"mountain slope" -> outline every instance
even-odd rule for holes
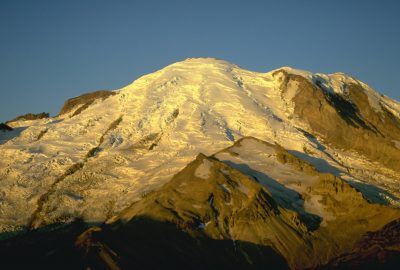
[[[326,78],[322,77],[314,77],[314,83],[301,76],[290,74],[283,70],[274,73],[282,80],[283,95],[285,96],[295,83],[298,89],[292,100],[295,104],[294,113],[303,122],[309,125],[314,134],[320,135],[322,139],[339,148],[353,149],[372,159],[377,161],[396,171],[400,170],[400,152],[394,140],[400,136],[400,119],[398,118],[386,108],[384,103],[377,97],[375,92],[369,93],[364,89],[361,83],[345,77],[340,79],[341,85],[340,89],[342,92],[338,94],[331,90]],[[375,146],[380,144],[380,148]],[[369,98],[368,94],[373,95]]]
[[[326,75],[284,67],[267,73],[252,72],[221,60],[202,58],[182,61],[140,78],[122,89],[111,91],[97,91],[67,100],[57,117],[31,115],[8,122],[0,132],[0,239],[0,250],[12,267],[17,256],[38,267],[57,268],[70,255],[73,268],[115,269],[122,268],[207,268],[266,269],[345,268],[351,265],[365,266],[365,257],[371,257],[371,265],[395,263],[399,248],[397,239],[400,216],[400,104],[376,92],[360,81],[341,73]]]
[[[182,61],[140,78],[124,88],[109,92],[104,91],[71,99],[57,117],[13,122],[11,126],[14,138],[0,136],[6,142],[0,145],[0,211],[0,227],[2,231],[23,230],[60,222],[69,222],[77,218],[90,222],[103,222],[117,215],[127,207],[153,190],[159,189],[201,152],[208,156],[228,146],[234,141],[246,136],[252,136],[270,143],[278,142],[295,155],[312,163],[320,172],[330,172],[344,179],[364,192],[371,201],[394,205],[398,204],[399,188],[398,151],[400,147],[399,126],[400,104],[378,94],[362,83],[344,74],[322,75],[286,68],[266,73],[252,72],[221,60],[202,58]],[[363,146],[363,137],[369,137]]]
[[[375,232],[370,232],[364,236],[356,245],[351,252],[344,254],[333,260],[328,264],[320,267],[324,269],[396,269],[400,264],[399,252],[400,250],[400,220],[396,220],[389,223],[380,230]]]
[[[182,267],[181,259],[187,257],[191,258],[183,263],[189,268],[196,267],[198,261],[216,260],[214,255],[199,253],[198,257],[192,258],[194,250],[203,244],[191,243],[196,239],[201,243],[213,240],[222,243],[230,243],[224,250],[230,246],[229,256],[248,254],[245,242],[264,251],[271,247],[271,251],[262,255],[263,261],[250,253],[247,261],[239,260],[242,268],[281,268],[276,264],[274,251],[283,256],[291,269],[301,269],[318,266],[352,249],[368,231],[376,231],[392,221],[400,218],[400,210],[368,202],[359,191],[353,188],[344,181],[330,174],[320,173],[311,165],[295,157],[282,148],[253,138],[245,138],[210,158],[201,154],[158,191],[149,194],[138,202],[129,207],[102,229],[90,229],[79,238],[78,245],[85,255],[88,263],[107,263],[102,252],[109,254],[106,258],[123,268],[133,264],[141,257],[148,258],[149,254],[156,260],[152,262],[154,268],[163,267],[166,262],[169,267]],[[265,162],[257,164],[259,170],[254,170],[255,164],[245,158],[253,156],[255,149]],[[174,228],[187,236],[180,239],[176,245],[175,236],[168,236]],[[231,267],[230,262],[213,261],[209,267]],[[205,245],[199,249],[213,249],[219,257],[225,253],[214,246]],[[162,247],[145,251],[141,248],[150,242],[157,246],[161,243]],[[263,177],[262,171],[272,171]],[[172,261],[159,263],[169,257]],[[104,247],[100,253],[96,247]],[[242,161],[236,164],[231,160]],[[306,180],[299,184],[299,179]],[[232,160],[226,159],[228,154]],[[223,162],[216,158],[224,158]]]
[[[236,142],[231,146],[209,157],[201,154],[160,189],[148,194],[141,200],[132,204],[107,224],[85,230],[86,225],[76,222],[68,226],[50,226],[0,243],[0,250],[7,259],[2,262],[15,268],[24,267],[58,268],[125,269],[135,268],[154,269],[164,268],[171,269],[218,269],[222,268],[243,269],[298,269],[311,268],[327,269],[361,265],[366,267],[375,265],[376,269],[382,265],[395,266],[400,247],[398,242],[400,210],[387,206],[371,203],[357,190],[341,179],[330,174],[318,172],[315,167],[291,154],[279,145],[273,145],[255,138],[247,137]],[[365,265],[368,260],[374,263],[379,260],[379,264]]]

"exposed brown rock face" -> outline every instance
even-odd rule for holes
[[[81,95],[80,96],[69,99],[65,102],[59,114],[60,115],[64,114],[71,111],[71,110],[76,109],[72,116],[78,115],[80,113],[87,108],[97,99],[103,99],[103,100],[111,96],[116,94],[115,92],[111,91],[103,90],[99,90],[101,91],[97,91]],[[76,107],[81,106],[78,108]]]
[[[396,171],[400,171],[400,151],[397,149],[392,140],[400,140],[400,120],[388,111],[384,109],[380,112],[374,111],[368,102],[368,98],[361,85],[355,84],[351,84],[347,86],[348,92],[345,96],[328,92],[320,87],[318,83],[314,84],[307,79],[299,75],[291,74],[284,70],[280,70],[275,73],[283,73],[282,85],[283,92],[287,91],[289,83],[297,83],[298,91],[292,100],[295,105],[295,109],[294,114],[309,126],[309,133],[322,137],[324,141],[331,144],[335,147],[348,150],[354,150],[373,160],[378,162],[387,167]]]
[[[9,123],[17,121],[34,120],[40,119],[47,118],[50,116],[49,113],[42,112],[37,114],[29,113],[19,116],[9,121],[6,122]]]
[[[400,138],[400,120],[389,111],[383,106],[380,107],[382,111],[378,113],[372,108],[368,100],[368,98],[361,84],[352,83],[348,85],[348,96],[351,101],[356,105],[360,112],[363,117],[373,126],[376,131],[384,137],[390,139],[396,139]]]

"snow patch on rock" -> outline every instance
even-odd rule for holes
[[[195,176],[202,179],[208,179],[210,176],[211,169],[213,165],[213,163],[206,159],[203,159],[203,163],[200,164],[197,168],[195,172]]]

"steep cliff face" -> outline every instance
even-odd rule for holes
[[[296,91],[294,95],[288,98],[294,103],[294,117],[297,117],[308,126],[307,131],[312,134],[321,137],[326,143],[338,148],[355,150],[372,160],[377,161],[395,171],[400,171],[400,152],[396,141],[400,136],[400,118],[391,113],[389,107],[381,100],[374,96],[375,100],[370,101],[367,95],[367,86],[353,79],[344,77],[340,87],[342,92],[338,93],[331,89],[322,78],[314,77],[314,82],[298,74],[291,74],[284,70],[279,70],[274,73],[282,83],[283,95],[287,97],[289,91]]]

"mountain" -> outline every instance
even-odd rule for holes
[[[378,93],[362,82],[342,73],[326,75],[284,67],[267,73],[252,72],[221,60],[206,58],[196,58],[176,63],[138,79],[122,89],[89,93],[66,101],[59,114],[53,118],[19,119],[7,122],[13,131],[0,131],[0,224],[2,243],[0,250],[10,258],[33,249],[44,256],[29,256],[29,263],[46,261],[48,253],[56,267],[63,254],[77,254],[75,264],[92,268],[132,268],[189,267],[199,269],[221,267],[259,269],[268,266],[274,269],[299,269],[319,267],[345,267],[356,260],[363,261],[362,248],[376,238],[387,240],[389,253],[398,254],[399,246],[392,238],[398,231],[398,226],[390,226],[400,220],[400,103]],[[376,255],[378,249],[370,248],[368,255]],[[386,233],[386,225],[394,233]]]

